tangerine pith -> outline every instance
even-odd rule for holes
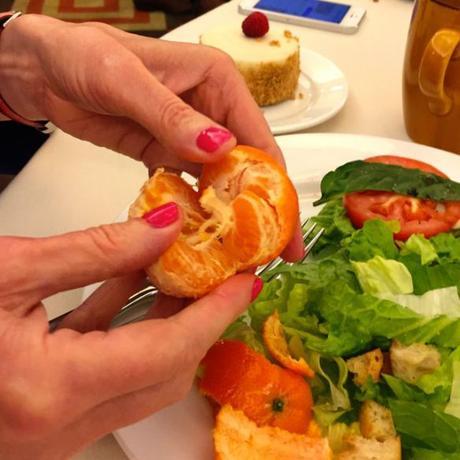
[[[182,231],[178,239],[147,271],[154,284],[163,292],[178,297],[200,297],[237,272],[268,262],[280,254],[294,234],[299,210],[296,191],[282,166],[275,160],[263,151],[247,146],[238,146],[219,162],[204,164],[197,191],[178,175],[159,169],[144,186],[140,195],[130,208],[129,218],[140,217],[150,210],[168,202],[176,202],[180,207],[184,222]]]

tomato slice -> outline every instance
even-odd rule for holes
[[[422,200],[417,198],[400,195],[392,192],[370,191],[347,193],[344,198],[344,205],[347,211],[348,215],[354,226],[359,228],[363,226],[364,222],[371,219],[396,220],[400,222],[400,230],[394,237],[399,240],[406,240],[414,233],[422,234],[428,238],[442,232],[449,231],[457,222],[460,217],[460,201],[439,203],[429,200]],[[364,161],[396,165],[408,168],[419,169],[445,178],[449,177],[436,168],[426,163],[416,160],[395,156],[386,155],[370,157]]]

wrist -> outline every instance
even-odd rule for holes
[[[12,21],[0,34],[0,95],[9,107],[19,115],[29,120],[39,120],[46,119],[45,99],[46,95],[46,83],[40,62],[40,47],[47,30],[55,20],[39,15],[24,15]]]

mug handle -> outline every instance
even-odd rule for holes
[[[418,77],[418,81],[420,90],[428,99],[428,105],[431,112],[436,115],[445,115],[451,110],[453,103],[452,99],[447,95],[444,89],[444,81],[446,72],[451,58],[455,49],[460,41],[460,32],[452,29],[441,29],[435,33],[426,46],[420,65]]]

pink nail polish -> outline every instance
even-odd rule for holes
[[[263,281],[261,278],[257,277],[253,285],[251,295],[251,302],[255,300],[263,289]]]
[[[196,140],[196,144],[200,149],[205,151],[211,153],[215,152],[219,147],[230,139],[232,135],[229,131],[219,128],[214,127],[210,127],[200,132]]]
[[[179,210],[177,204],[174,202],[170,202],[149,211],[143,215],[143,219],[150,224],[153,228],[162,228],[172,224],[178,219],[179,215]]]

